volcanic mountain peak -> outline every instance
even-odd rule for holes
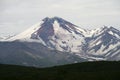
[[[50,18],[46,17],[47,18],[44,18],[41,22],[34,26],[33,26],[27,30],[20,34],[10,39],[13,40],[28,41],[26,42],[31,41],[35,41],[36,43],[36,41],[41,43],[45,45],[50,48],[56,49],[62,51],[77,51],[77,52],[81,49],[77,47],[79,46],[80,47],[84,41],[84,34],[86,31],[84,29],[80,28],[77,26],[61,18],[57,17]]]
[[[79,60],[75,60],[77,59],[73,57],[73,55],[76,56],[81,59],[81,58],[87,60],[87,61],[92,60],[120,60],[120,31],[112,27],[108,27],[104,26],[104,27],[92,30],[86,30],[79,27],[61,18],[57,17],[51,17],[53,18],[46,17],[37,24],[33,26],[27,30],[18,35],[15,36],[8,40],[12,40],[14,42],[6,43],[6,49],[3,45],[5,45],[1,43],[1,53],[4,54],[5,54],[5,52],[9,54],[11,52],[12,55],[14,53],[15,60],[17,59],[16,55],[20,54],[20,60],[23,60],[22,56],[25,54],[35,59],[35,62],[37,62],[36,59],[38,59],[38,62],[48,59],[47,64],[49,61],[50,60],[54,60],[51,62],[59,63],[61,59],[63,63],[63,59],[68,60],[66,61],[73,60],[74,62],[78,61],[79,63]],[[2,60],[4,56],[1,56]],[[15,51],[17,50],[21,52],[19,52]],[[23,51],[23,54],[20,53],[22,53],[21,50]],[[11,61],[11,59],[7,61]],[[68,57],[71,56],[72,54],[72,57]],[[58,53],[59,51],[60,53],[60,54]],[[52,49],[52,53],[51,51]]]
[[[52,49],[55,49],[60,51],[75,52],[80,52],[84,48],[82,48],[84,45],[88,47],[87,48],[85,47],[89,52],[92,50],[94,50],[91,53],[96,53],[103,45],[104,47],[103,51],[104,50],[109,48],[109,50],[111,49],[110,46],[119,42],[120,40],[120,31],[112,27],[109,27],[105,26],[97,29],[91,30],[86,30],[79,27],[61,18],[57,17],[51,17],[53,18],[46,17],[39,23],[33,26],[27,30],[20,34],[10,39],[15,40],[26,41],[39,42]],[[94,51],[95,50],[95,52]]]

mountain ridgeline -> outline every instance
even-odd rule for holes
[[[92,30],[87,30],[82,28],[67,21],[63,19],[58,17],[54,17],[52,18],[46,17],[37,24],[33,26],[21,33],[8,39],[4,42],[0,42],[0,63],[5,64],[13,64],[29,66],[42,67],[47,67],[51,66],[67,64],[74,63],[89,61],[97,61],[102,60],[109,61],[120,60],[120,31],[116,29],[113,27],[108,27],[106,26]]]

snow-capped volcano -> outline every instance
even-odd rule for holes
[[[33,26],[27,30],[20,34],[15,36],[8,40],[13,40],[11,41],[17,40],[23,42],[37,42],[41,43],[45,46],[53,50],[56,50],[66,52],[75,53],[81,57],[92,59],[103,60],[107,59],[111,60],[115,58],[117,54],[117,61],[120,57],[120,31],[112,27],[107,27],[105,26],[97,29],[91,30],[89,30],[83,29],[63,19],[58,17],[54,17],[52,18],[46,17],[37,24]]]
[[[87,31],[83,29],[65,20],[61,18],[57,17],[49,18],[47,17],[45,18],[39,23],[33,26],[29,29],[18,35],[10,39],[13,40],[28,41],[36,41],[41,43],[52,49],[55,49],[61,51],[72,52],[70,51],[75,52],[79,52],[81,48],[80,48],[82,44],[84,41],[84,37],[85,37],[84,33]]]

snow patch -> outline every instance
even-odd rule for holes
[[[41,27],[40,24],[41,23],[42,24],[44,22],[40,22],[38,23],[25,31],[9,39],[8,40],[8,41],[12,41],[22,39],[29,39],[30,38],[32,33],[33,33]]]

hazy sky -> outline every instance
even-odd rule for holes
[[[25,30],[26,29],[37,23],[42,19],[47,16],[52,17],[56,16],[61,17],[83,28],[91,29],[99,27],[102,27],[103,25],[110,26],[114,26],[114,27],[119,29],[120,31],[120,0],[0,0],[0,35],[3,34],[11,34],[18,33]]]

